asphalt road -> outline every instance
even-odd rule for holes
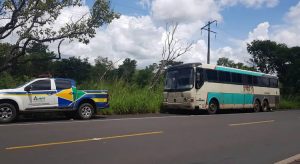
[[[40,164],[66,163],[71,164],[93,164],[146,163],[186,163],[190,164],[207,163],[225,164],[245,163],[273,163],[295,155],[300,153],[300,110],[293,111],[280,111],[264,113],[242,113],[211,115],[150,115],[150,117],[120,118],[100,118],[87,121],[66,120],[37,122],[37,121],[0,125],[0,164],[17,164],[21,163]]]

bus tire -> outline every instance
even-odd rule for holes
[[[265,100],[263,101],[262,110],[263,112],[267,112],[271,110],[270,109],[269,104],[267,100]]]
[[[17,111],[15,106],[9,103],[3,103],[1,104],[0,105],[0,123],[9,123],[14,121],[17,117]]]
[[[214,114],[218,113],[219,109],[219,104],[217,100],[216,99],[212,99],[209,104],[208,110],[208,114]]]
[[[94,113],[94,109],[93,105],[92,105],[89,103],[84,103],[80,105],[77,111],[77,114],[78,118],[84,120],[91,119],[91,117],[92,117]]]
[[[259,100],[255,100],[254,106],[253,107],[253,111],[256,112],[260,112],[261,110],[261,105]]]

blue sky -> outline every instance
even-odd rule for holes
[[[225,33],[232,36],[232,37],[241,38],[247,37],[249,31],[256,27],[260,23],[266,21],[270,22],[272,24],[282,24],[284,20],[283,19],[284,15],[288,10],[292,6],[296,5],[299,2],[296,0],[281,0],[277,6],[272,8],[267,8],[263,7],[257,8],[250,8],[239,4],[235,6],[231,7],[224,8],[221,12],[223,16],[223,22],[220,22],[218,27],[215,31],[220,30],[222,31],[219,33]],[[139,0],[111,0],[111,7],[117,12],[125,15],[134,16],[148,15],[151,14],[151,8],[142,6]],[[94,0],[86,0],[90,7]]]
[[[114,61],[128,57],[137,60],[140,68],[161,60],[160,55],[162,47],[162,43],[165,32],[165,22],[179,22],[179,27],[176,36],[178,40],[189,42],[193,41],[193,48],[189,54],[178,59],[185,62],[192,62],[197,61],[202,62],[206,62],[207,44],[207,35],[204,31],[201,35],[200,29],[207,21],[217,19],[218,21],[218,27],[212,26],[212,29],[218,33],[216,39],[212,34],[211,43],[212,64],[220,57],[227,57],[236,61],[242,62],[246,62],[250,57],[246,50],[246,44],[256,39],[264,40],[268,39],[287,44],[289,46],[300,46],[298,40],[300,36],[300,0],[111,0],[111,6],[113,10],[121,14],[121,18],[114,21],[97,32],[96,37],[92,39],[90,45],[71,46],[75,48],[68,49],[67,53],[70,55],[78,54],[78,52],[86,53],[88,57],[92,60],[98,56],[102,56],[107,57]],[[86,3],[90,8],[94,0],[86,0]]]

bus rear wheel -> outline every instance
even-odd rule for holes
[[[256,112],[260,112],[261,110],[261,106],[259,101],[257,100],[256,100],[253,107],[253,111]]]
[[[267,100],[264,100],[263,103],[262,107],[262,111],[265,112],[270,111],[270,109],[269,104]]]
[[[219,105],[218,101],[213,99],[213,100],[210,101],[208,110],[208,114],[216,114],[217,113],[219,109]]]

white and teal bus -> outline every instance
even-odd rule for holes
[[[254,112],[267,111],[277,107],[279,103],[279,98],[280,92],[278,86],[278,77],[258,72],[249,71],[238,69],[221,66],[197,63],[190,63],[171,67],[167,69],[164,91],[164,96],[163,107],[169,109],[186,109],[193,110],[198,109],[207,110],[209,114],[214,114],[223,109],[253,109]]]

